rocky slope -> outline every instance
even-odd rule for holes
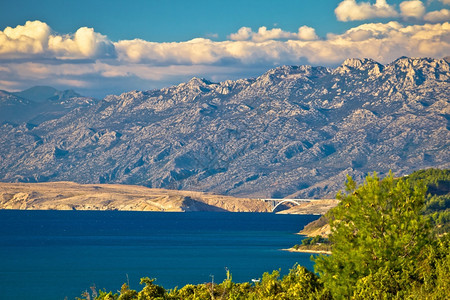
[[[35,125],[3,123],[0,127],[0,180],[7,182],[68,181],[82,183],[115,183],[144,185],[148,187],[191,190],[249,197],[334,197],[336,192],[342,188],[347,174],[360,178],[373,170],[383,174],[392,169],[397,176],[428,167],[446,168],[450,167],[449,97],[450,69],[448,60],[427,58],[421,59],[403,57],[385,66],[369,59],[349,59],[335,69],[307,66],[283,66],[269,71],[257,78],[213,83],[203,79],[194,78],[186,83],[164,89],[141,92],[136,91],[106,98],[90,105],[76,107],[59,117]]]
[[[331,231],[330,224],[329,226],[328,220],[325,216],[321,216],[320,218],[306,225],[299,233],[299,234],[308,236],[309,237],[314,237],[318,235],[322,236],[323,237],[327,237],[330,235]]]
[[[271,212],[268,204],[258,199],[238,198],[191,191],[177,191],[161,189],[152,189],[140,186],[103,184],[93,185],[82,185],[71,182],[50,182],[46,183],[0,183],[0,209],[43,210],[116,210],[139,211],[218,211],[241,212]]]

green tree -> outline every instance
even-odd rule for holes
[[[412,189],[408,180],[395,180],[391,173],[381,181],[375,172],[372,176],[368,176],[363,184],[359,186],[349,176],[346,185],[346,193],[339,193],[337,197],[341,203],[331,211],[329,216],[331,229],[330,240],[333,245],[333,254],[329,256],[318,256],[315,260],[315,269],[319,274],[326,288],[330,290],[334,299],[357,298],[400,298],[412,288],[420,279],[417,263],[423,256],[423,248],[432,241],[429,223],[421,214],[426,194],[426,189],[423,184],[418,183]]]
[[[141,280],[140,284],[145,284],[144,288],[138,293],[138,295],[137,299],[140,300],[162,300],[166,298],[166,292],[164,288],[160,286],[153,283],[156,279],[151,279],[147,277],[143,277],[145,278],[141,278]]]
[[[318,276],[304,267],[297,264],[290,271],[287,275],[282,278],[281,284],[283,291],[283,299],[327,299],[322,292],[323,290],[323,286],[320,282]]]
[[[312,237],[309,237],[302,240],[302,245],[306,246],[311,244],[311,243],[313,239]]]
[[[450,290],[450,234],[446,234],[427,246],[423,249],[424,257],[426,258],[418,262],[418,266],[420,273],[421,284],[416,285],[412,293],[413,299],[446,299]]]
[[[133,300],[137,299],[137,295],[138,295],[137,291],[133,290],[130,289],[128,285],[124,283],[121,288],[120,294],[118,298],[118,300]]]
[[[100,290],[98,292],[98,296],[94,299],[97,300],[117,300],[119,296],[118,294],[113,294],[112,292],[108,292]]]
[[[423,210],[423,214],[431,216],[434,227],[434,231],[439,234],[450,232],[450,170],[446,169],[442,170],[438,169],[428,169],[416,171],[406,177],[409,179],[411,185],[415,185],[418,181],[422,181],[427,187],[428,191]]]
[[[170,291],[168,299],[185,300],[207,300],[211,299],[211,294],[212,292],[210,288],[205,284],[201,284],[197,285],[188,284],[178,290],[177,289]]]
[[[278,293],[282,292],[282,288],[281,283],[279,279],[280,275],[280,271],[275,270],[270,274],[267,272],[264,273],[260,282],[256,284],[255,293],[257,299],[280,299]]]

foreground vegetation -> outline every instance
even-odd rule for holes
[[[233,283],[231,274],[227,271],[227,278],[222,283],[218,284],[207,283],[203,284],[193,285],[188,284],[180,289],[166,290],[160,286],[154,284],[154,279],[142,278],[140,283],[144,286],[142,290],[138,292],[130,289],[127,284],[123,284],[120,293],[115,293],[102,291],[94,292],[94,299],[113,300],[137,299],[141,300],[148,299],[192,300],[196,299],[200,300],[207,299],[231,299],[235,300],[242,299],[318,299],[316,298],[330,299],[323,288],[317,276],[303,267],[296,264],[290,271],[289,274],[280,279],[280,271],[274,271],[270,274],[265,272],[260,281],[254,284],[248,283]],[[86,291],[83,299],[92,299]]]
[[[364,183],[358,186],[349,176],[346,185],[346,191],[337,195],[341,203],[327,214],[331,228],[329,239],[333,251],[333,255],[319,255],[314,260],[317,275],[298,265],[294,266],[287,275],[281,278],[279,271],[264,273],[260,281],[255,283],[233,283],[230,272],[221,284],[212,284],[186,285],[180,289],[166,290],[147,277],[140,280],[143,287],[141,291],[131,290],[125,283],[119,293],[95,291],[92,296],[86,292],[82,299],[115,300],[136,299],[140,300],[149,299],[446,299],[450,286],[450,239],[445,230],[447,226],[447,198],[440,198],[444,193],[431,195],[425,191],[431,182],[438,191],[444,191],[448,171],[437,171],[433,176],[432,171],[425,171],[400,180],[395,179],[392,174],[381,180],[375,174],[367,177]],[[437,207],[441,209],[431,213],[427,210]],[[434,181],[437,174],[446,178]],[[321,242],[319,237],[313,242]]]

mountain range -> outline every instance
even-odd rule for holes
[[[74,108],[79,107],[92,105],[96,101],[94,98],[84,97],[72,90],[68,90],[60,91],[52,87],[46,86],[36,86],[20,92],[11,92],[0,90],[0,122],[8,122],[17,124],[25,122],[36,125],[49,120],[59,118]]]
[[[257,78],[233,80],[216,83],[197,78],[175,86],[156,90],[127,92],[120,95],[110,95],[100,100],[81,96],[72,91],[50,91],[49,87],[16,93],[0,92],[0,182],[74,181],[80,183],[115,183],[141,185],[148,187],[199,191],[243,197],[322,197],[334,197],[349,174],[358,180],[376,170],[381,176],[391,170],[399,177],[424,168],[448,168],[450,164],[449,99],[450,59],[414,58],[401,57],[385,66],[371,59],[349,59],[336,68],[313,66],[282,66],[268,71]]]

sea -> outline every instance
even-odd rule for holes
[[[314,215],[287,215],[267,213],[191,212],[186,213],[170,212],[79,211],[44,211],[0,210],[0,299],[16,299],[53,300],[74,299],[86,291],[91,292],[91,288],[117,292],[125,282],[133,289],[140,290],[139,282],[142,277],[156,278],[155,283],[167,289],[208,282],[221,283],[226,277],[226,270],[230,271],[234,282],[250,282],[261,277],[264,272],[280,271],[283,276],[297,263],[313,271],[313,263],[309,253],[294,253],[282,250],[301,243],[304,236],[296,234],[302,227],[320,216]]]

